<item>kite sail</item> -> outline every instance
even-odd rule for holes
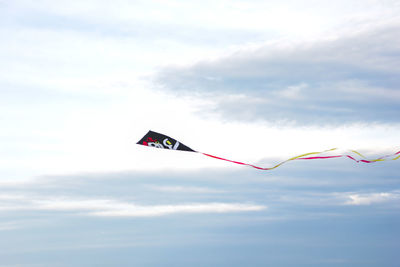
[[[153,147],[160,148],[164,149],[177,150],[192,152],[198,152],[194,150],[181,143],[174,139],[170,137],[150,130],[137,144]]]
[[[360,153],[354,150],[349,150],[349,151],[336,154],[332,154],[334,150],[336,153],[338,148],[329,149],[324,151],[316,152],[312,152],[303,154],[290,158],[271,167],[266,168],[257,166],[250,164],[231,160],[205,153],[194,150],[174,139],[168,136],[153,131],[149,131],[137,144],[164,149],[176,150],[183,151],[199,153],[209,157],[230,162],[233,163],[252,167],[261,170],[271,170],[276,168],[287,162],[295,160],[329,159],[330,158],[342,158],[340,157],[348,158],[356,162],[371,163],[382,161],[395,160],[400,159],[400,151],[393,154],[387,155],[374,159],[368,159]]]

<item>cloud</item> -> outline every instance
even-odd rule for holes
[[[365,192],[361,191],[357,192],[323,192],[311,191],[297,192],[296,194],[288,195],[285,194],[280,197],[280,201],[286,203],[290,203],[300,205],[304,205],[316,207],[321,206],[326,207],[351,206],[365,206],[377,204],[384,204],[388,206],[393,203],[397,203],[400,199],[399,191],[393,190],[395,191],[381,192]]]
[[[0,214],[4,219],[0,227],[3,232],[42,226],[43,224],[54,225],[61,220],[67,224],[73,221],[103,222],[103,218],[115,220],[125,224],[129,218],[138,218],[141,224],[150,220],[156,223],[165,220],[174,220],[178,217],[193,221],[194,213],[201,222],[213,220],[220,221],[228,220],[235,224],[243,222],[251,223],[275,220],[293,221],[306,219],[325,218],[331,216],[353,216],[355,212],[363,212],[359,205],[367,205],[367,199],[371,199],[371,212],[384,207],[387,214],[398,214],[394,204],[398,203],[399,191],[388,191],[387,188],[398,188],[397,164],[363,165],[356,165],[346,160],[329,162],[323,161],[300,164],[289,164],[274,172],[262,172],[247,168],[228,170],[207,169],[187,171],[146,171],[82,174],[44,177],[20,183],[2,183],[0,187]],[[379,206],[372,205],[381,202]]]
[[[149,188],[156,191],[172,193],[185,193],[190,194],[194,193],[201,194],[205,193],[216,194],[222,193],[226,192],[226,191],[214,189],[212,188],[203,187],[187,186],[164,186],[150,185]]]
[[[347,197],[348,200],[344,203],[347,205],[368,205],[382,203],[387,202],[391,202],[400,200],[400,193],[398,192],[382,192],[378,193],[354,194],[349,194]]]
[[[155,87],[177,93],[191,95],[195,93],[201,97],[212,99],[213,103],[206,112],[228,119],[252,121],[259,119],[271,121],[295,121],[304,124],[347,123],[362,121],[367,122],[398,122],[398,103],[400,99],[399,85],[400,63],[400,38],[395,34],[399,29],[398,23],[345,34],[335,37],[306,42],[279,42],[267,44],[257,48],[243,49],[218,60],[200,62],[191,66],[165,68],[155,79]]]
[[[164,216],[172,214],[203,213],[229,213],[259,211],[266,209],[266,205],[249,203],[247,200],[235,201],[227,197],[228,191],[217,189],[211,185],[209,187],[177,184],[170,181],[166,185],[159,179],[165,180],[169,177],[161,174],[149,175],[145,182],[140,181],[143,173],[127,175],[117,174],[115,179],[110,175],[90,177],[86,175],[69,177],[45,178],[18,183],[8,183],[0,189],[0,214],[26,214],[35,213],[64,214],[72,216],[121,217],[145,217]],[[158,181],[158,185],[154,184],[150,185],[147,183]],[[101,182],[96,186],[92,185],[96,181]],[[8,224],[2,228],[7,229]],[[90,193],[86,190],[90,187]],[[221,196],[222,192],[227,193]]]
[[[114,208],[109,210],[92,212],[91,215],[100,216],[123,217],[141,217],[158,216],[171,214],[184,213],[226,213],[233,212],[256,211],[260,211],[266,209],[266,207],[261,205],[255,205],[239,203],[204,203],[200,204],[194,204],[172,205],[139,206],[131,205],[124,205],[119,208]]]
[[[14,197],[5,195],[0,195],[0,211],[41,211],[64,212],[71,212],[80,215],[115,217],[149,217],[183,213],[225,213],[251,211],[260,211],[265,209],[266,207],[262,205],[249,204],[243,203],[196,203],[182,204],[160,205],[142,205],[114,199],[89,199],[44,197],[33,199],[31,197],[18,195]]]

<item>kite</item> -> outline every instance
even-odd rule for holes
[[[168,136],[150,130],[137,144],[164,149],[166,149],[182,151],[199,153],[212,158],[227,161],[233,163],[252,167],[261,170],[271,170],[276,168],[287,162],[295,160],[329,159],[330,158],[348,158],[356,162],[371,163],[382,161],[395,160],[400,159],[400,151],[393,154],[387,155],[374,159],[369,159],[365,158],[362,154],[354,150],[349,150],[348,152],[337,154],[329,154],[333,151],[337,151],[337,148],[330,149],[318,152],[311,152],[299,155],[288,159],[279,163],[274,166],[266,168],[257,166],[250,164],[231,160],[205,153],[194,150],[185,145],[178,141]]]

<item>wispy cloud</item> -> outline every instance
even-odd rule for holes
[[[174,193],[187,193],[189,194],[196,193],[200,194],[205,193],[217,194],[226,192],[227,191],[210,188],[205,187],[185,186],[165,186],[149,185],[148,187],[152,190],[163,192]]]
[[[187,203],[161,204],[144,205],[134,202],[111,198],[87,198],[76,196],[57,197],[50,195],[40,196],[29,194],[23,194],[0,194],[0,212],[31,211],[41,211],[66,212],[78,215],[122,217],[145,217],[162,216],[171,214],[190,213],[228,213],[235,212],[258,211],[265,210],[267,206],[247,203],[202,202],[196,203],[191,202]],[[183,187],[161,187],[154,190],[166,190],[166,192],[183,193],[184,191],[202,193],[209,193],[210,191],[203,188],[191,188],[186,189]]]
[[[382,192],[378,193],[355,193],[353,194],[351,193],[346,196],[347,200],[345,203],[347,205],[369,205],[388,202],[399,201],[400,199],[400,193],[398,192]]]
[[[183,213],[227,213],[234,212],[257,211],[265,210],[266,206],[253,204],[241,203],[196,203],[163,205],[142,205],[134,203],[112,199],[88,199],[56,198],[53,197],[32,199],[31,197],[23,196],[12,197],[3,195],[0,199],[0,211],[41,211],[64,212],[71,212],[77,215],[81,215],[115,217],[149,217]]]
[[[140,206],[132,205],[125,205],[117,206],[113,209],[93,212],[89,213],[92,215],[99,216],[124,217],[138,217],[159,216],[171,214],[186,213],[224,213],[237,212],[256,211],[260,211],[266,209],[266,206],[260,205],[237,203],[203,203],[201,204],[193,204],[171,205]]]

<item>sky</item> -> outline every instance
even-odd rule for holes
[[[333,148],[354,149],[371,158],[399,152],[400,108],[400,2],[390,0],[345,0],[328,1],[302,0],[130,1],[126,0],[102,1],[0,0],[0,266],[399,266],[400,212],[400,161],[389,161],[370,164],[357,163],[346,158],[306,161],[291,161],[271,171],[262,171],[206,157],[201,154],[153,149],[135,144],[149,130],[163,133],[196,150],[222,157],[268,167],[299,154]]]

